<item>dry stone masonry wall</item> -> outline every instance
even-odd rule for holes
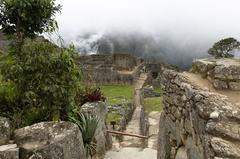
[[[233,159],[240,159],[240,106],[229,102],[226,96],[203,90],[199,87],[183,76],[183,74],[170,70],[165,70],[162,75],[162,81],[164,105],[164,109],[161,115],[159,129],[159,138],[158,159]]]
[[[81,56],[78,60],[78,64],[81,66],[83,74],[84,80],[86,83],[111,84],[133,84],[140,73],[144,65],[142,60],[131,55],[127,54],[115,54],[111,55],[101,55]]]
[[[193,63],[192,71],[196,73],[200,73],[203,77],[209,79],[209,80],[213,85],[216,89],[228,89],[238,91],[240,90],[240,59],[215,59],[211,60],[207,59],[202,59],[198,60],[195,60]]]

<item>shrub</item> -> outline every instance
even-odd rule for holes
[[[75,122],[73,123],[77,124],[80,129],[82,133],[83,141],[87,154],[88,157],[89,155],[92,157],[94,155],[96,147],[96,144],[93,142],[96,130],[98,126],[99,120],[97,116],[93,114],[85,113],[72,113],[74,114],[70,117],[70,121]]]
[[[79,103],[81,103],[81,105],[86,104],[84,103],[90,102],[105,101],[106,98],[103,95],[100,88],[98,87],[90,87],[86,86],[84,91],[81,92],[78,97]]]
[[[48,42],[37,41],[33,41],[24,45],[20,54],[8,55],[3,60],[1,65],[2,69],[1,68],[4,82],[9,82],[8,91],[4,91],[4,84],[2,83],[0,88],[3,90],[3,95],[1,101],[0,100],[1,106],[0,114],[8,114],[12,118],[17,117],[13,120],[17,127],[28,125],[37,122],[49,120],[64,120],[68,119],[68,113],[76,104],[74,98],[75,98],[80,79],[80,74],[69,52],[58,49],[52,44]],[[10,90],[14,91],[13,96]],[[17,119],[19,118],[23,119],[20,121]],[[6,101],[6,105],[2,103]]]

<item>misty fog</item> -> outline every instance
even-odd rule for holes
[[[66,1],[62,0],[57,0],[57,2],[63,5],[62,14],[57,16],[60,30],[59,31],[66,43],[73,43],[77,48],[79,52],[83,54],[102,53],[130,53],[154,62],[162,62],[179,65],[183,68],[188,68],[191,64],[192,59],[202,57],[207,57],[207,49],[212,46],[214,42],[226,37],[233,37],[239,40],[240,34],[240,22],[238,21],[240,13],[239,7],[240,1],[236,0],[183,0],[123,0],[119,1],[115,0],[70,0]]]

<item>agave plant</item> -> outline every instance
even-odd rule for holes
[[[75,113],[70,119],[71,121],[77,124],[80,129],[82,133],[83,140],[84,146],[86,150],[87,156],[89,156],[92,158],[96,149],[96,145],[93,140],[94,140],[94,136],[97,128],[98,127],[99,119],[96,115],[88,113]]]

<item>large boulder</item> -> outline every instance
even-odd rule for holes
[[[10,122],[7,118],[1,117],[0,118],[0,146],[3,145],[7,144],[10,138],[11,132]]]
[[[106,103],[102,102],[96,102],[94,103],[88,103],[84,104],[81,108],[81,112],[86,112],[97,115],[99,119],[99,122],[98,127],[95,133],[96,149],[96,153],[98,155],[94,157],[98,158],[103,158],[103,155],[104,157],[106,151],[110,149],[112,145],[111,136],[107,133],[106,129],[107,130],[106,120],[107,114],[108,112]]]
[[[82,137],[81,133],[77,125],[69,122],[43,122],[39,123],[19,129],[15,130],[14,135],[14,140],[17,144],[20,149],[20,159],[85,159],[85,152],[83,144]]]

